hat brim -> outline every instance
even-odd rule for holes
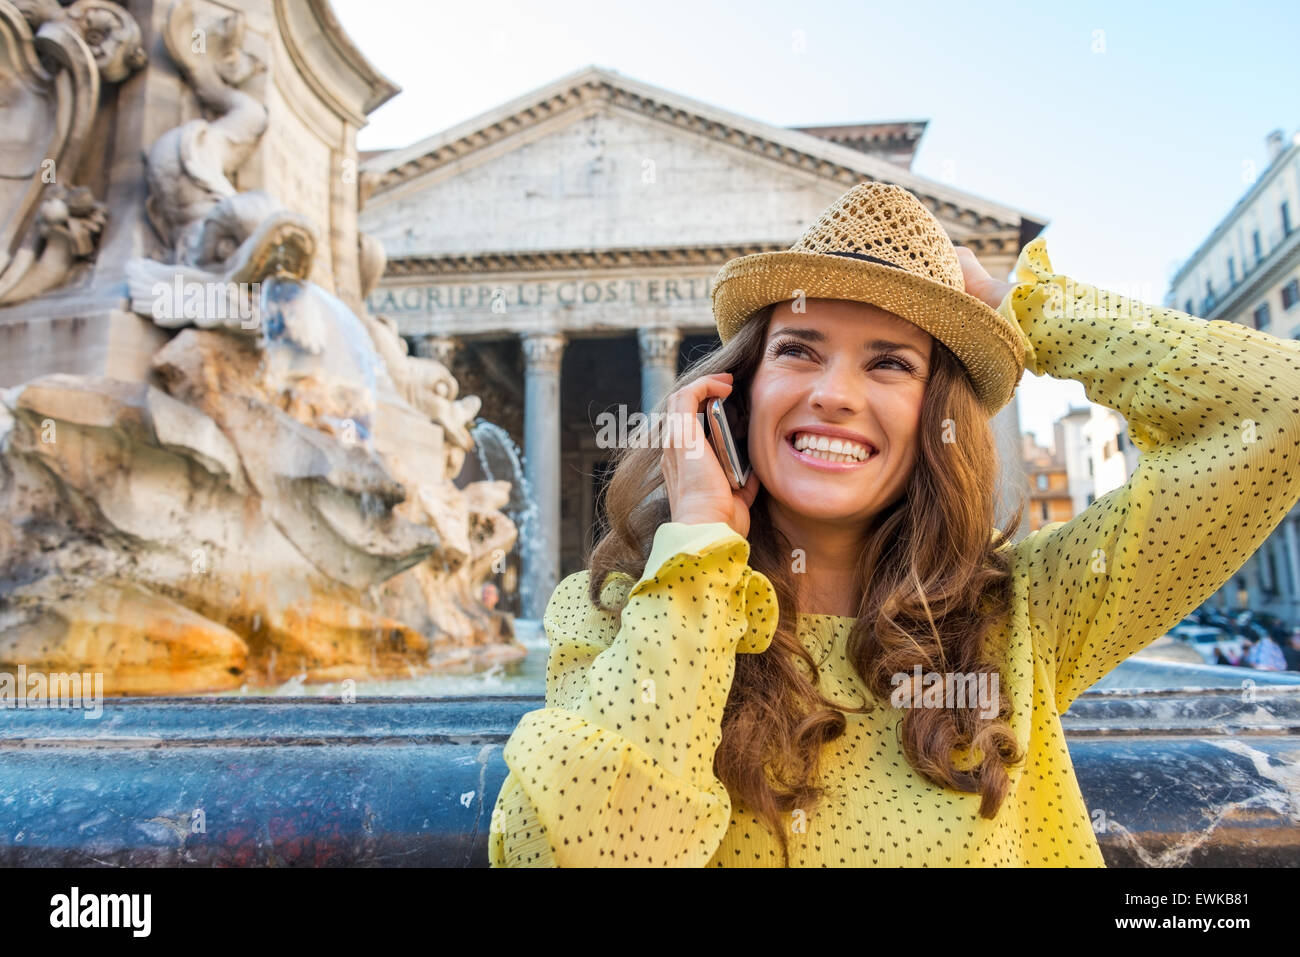
[[[1024,333],[983,301],[940,282],[929,280],[897,268],[830,254],[786,250],[753,254],[728,261],[717,275],[710,299],[720,339],[726,343],[751,315],[766,306],[798,297],[840,299],[875,305],[917,325],[949,348],[964,365],[979,399],[991,415],[1008,404],[1023,373],[1026,342]]]

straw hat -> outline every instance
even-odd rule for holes
[[[1021,376],[1028,343],[1021,329],[987,304],[965,292],[963,273],[953,244],[942,225],[908,189],[892,184],[866,181],[848,190],[786,251],[758,253],[732,259],[717,273],[712,292],[712,308],[721,340],[725,344],[754,313],[768,305],[799,297],[839,299],[870,303],[910,321],[946,345],[963,364],[990,418],[1010,401]]]

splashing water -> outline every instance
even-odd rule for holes
[[[506,430],[487,420],[479,418],[470,429],[474,442],[474,450],[480,469],[487,480],[505,480],[511,482],[511,498],[503,510],[518,528],[517,547],[525,560],[525,567],[537,567],[533,560],[539,558],[537,550],[540,546],[535,530],[538,519],[538,508],[525,475],[523,455]]]

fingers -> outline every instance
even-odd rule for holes
[[[701,420],[702,406],[712,397],[728,397],[732,390],[732,377],[730,373],[719,373],[700,377],[685,385],[670,395],[665,405],[675,432],[682,440],[679,448],[677,442],[666,448],[661,458],[661,467],[664,472],[670,499],[677,493],[677,484],[683,473],[694,474],[699,482],[698,464],[691,464],[697,460],[705,460],[705,469],[709,469],[708,460],[713,462],[712,469],[717,470],[717,479],[725,483],[721,465],[711,452],[707,427]]]
[[[727,396],[732,388],[732,377],[730,373],[720,373],[701,377],[685,385],[671,396],[667,404],[668,411],[678,412],[700,412],[699,406],[708,398],[715,395],[723,397]]]
[[[969,272],[973,275],[983,278],[989,276],[988,272],[979,261],[971,249],[964,246],[955,247],[959,261],[963,269]]]
[[[732,390],[732,376],[728,373],[719,373],[694,380],[672,394],[665,405],[674,418],[680,417],[687,448],[697,447],[696,443],[707,441],[707,434],[702,430],[699,415],[705,402],[712,397],[727,397]]]

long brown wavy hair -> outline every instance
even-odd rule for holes
[[[1025,757],[1008,725],[1009,702],[989,636],[1010,611],[1010,554],[1006,549],[1025,509],[1025,495],[1004,527],[994,530],[997,453],[990,424],[957,357],[935,338],[920,417],[916,463],[902,497],[874,517],[859,561],[862,600],[847,642],[848,659],[874,700],[853,707],[825,698],[818,689],[818,666],[797,635],[798,608],[792,545],[771,523],[766,488],[761,489],[751,509],[749,567],[764,574],[776,589],[779,615],[774,638],[764,654],[738,654],[713,770],[730,795],[768,823],[789,862],[784,820],[797,807],[809,814],[825,793],[818,780],[822,747],[845,733],[847,712],[863,713],[890,699],[893,675],[936,672],[972,675],[998,689],[998,715],[989,719],[974,701],[964,708],[904,707],[897,729],[906,758],[919,775],[946,788],[982,795],[979,814],[993,819],[1010,789],[1007,769]],[[613,472],[604,494],[606,525],[589,558],[591,602],[607,611],[622,613],[601,603],[601,589],[610,571],[641,578],[658,527],[671,519],[660,463],[663,449],[631,446],[614,452]],[[731,396],[741,419],[736,438],[743,444],[750,384],[760,363],[774,305],[752,316],[728,343],[690,364],[669,388],[670,393],[699,377],[726,371],[734,374]],[[652,412],[666,411],[666,396]],[[960,748],[963,768],[953,758]]]

